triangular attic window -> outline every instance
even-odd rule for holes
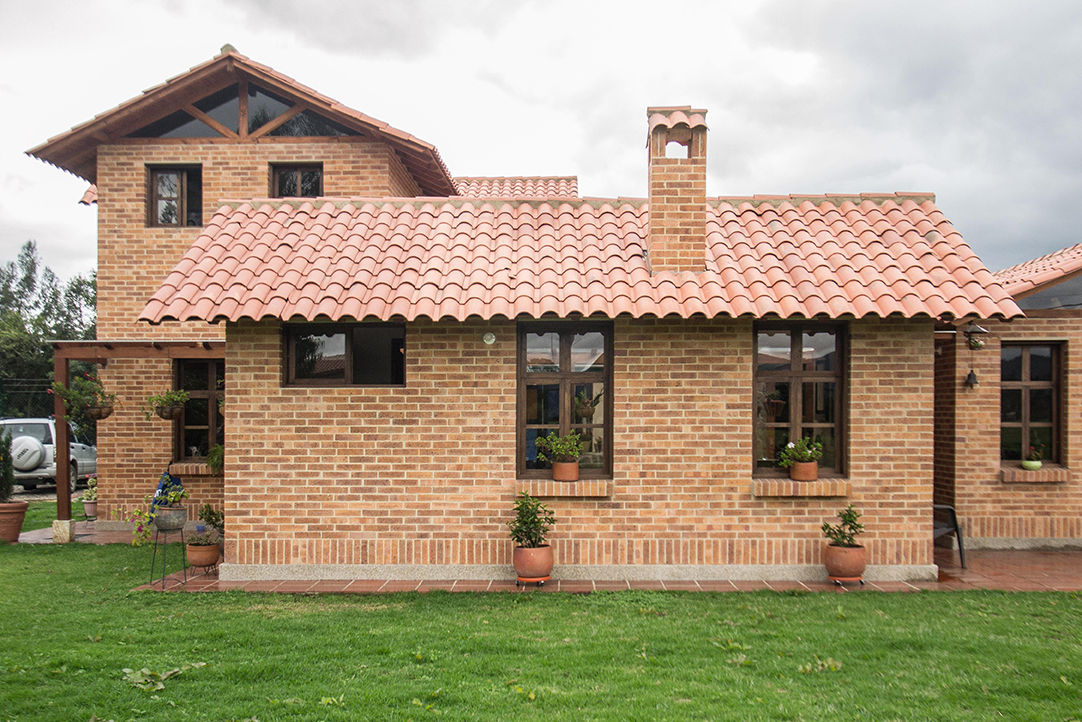
[[[291,108],[293,103],[252,83],[248,85],[248,133],[253,133],[264,125],[273,120]]]
[[[237,85],[232,85],[195,103],[194,106],[236,134],[239,127],[239,98]]]
[[[268,133],[272,136],[334,136],[357,135],[359,134],[345,127],[310,110],[305,110]]]
[[[154,122],[149,124],[130,134],[129,137],[144,138],[184,138],[218,137],[222,135],[202,121],[193,117],[186,112],[178,110]]]
[[[1017,300],[1018,306],[1024,310],[1051,309],[1075,309],[1082,308],[1082,276],[1074,276],[1063,281],[1047,287],[1021,299]]]

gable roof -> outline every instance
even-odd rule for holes
[[[993,274],[997,281],[1014,297],[1034,291],[1042,287],[1056,283],[1075,273],[1082,270],[1082,244],[1078,244],[998,271]]]
[[[877,196],[756,197],[711,199],[708,203],[703,273],[651,272],[647,252],[649,209],[644,200],[604,199],[493,201],[448,198],[243,201],[221,207],[141,312],[141,320],[157,323],[167,320],[314,319],[454,319],[558,315],[704,316],[857,317],[1014,317],[1022,313],[928,196],[890,194]]]
[[[145,91],[141,94],[31,149],[27,153],[91,182],[96,182],[97,145],[113,142],[153,120],[215,92],[244,76],[362,134],[387,143],[398,155],[424,193],[434,195],[457,195],[450,174],[434,146],[392,126],[350,108],[300,83],[225,46],[221,54],[212,59]]]

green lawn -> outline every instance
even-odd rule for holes
[[[21,720],[156,719],[166,720],[541,719],[685,720],[690,719],[1078,719],[1082,704],[1082,595],[1053,593],[790,594],[740,593],[453,594],[449,593],[306,597],[232,593],[172,594],[129,591],[148,579],[150,549],[118,545],[22,546],[0,547],[0,718]],[[125,679],[125,668],[158,672],[204,663],[164,680],[164,690],[144,691]]]
[[[44,528],[51,528],[53,520],[57,519],[57,501],[30,501],[28,509],[21,530],[23,532]],[[83,518],[82,511],[82,504],[77,501],[72,501],[72,516],[79,521]]]

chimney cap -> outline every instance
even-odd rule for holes
[[[659,126],[670,130],[682,125],[690,130],[698,127],[707,128],[705,117],[707,111],[703,109],[693,109],[690,105],[685,106],[662,106],[648,107],[647,112],[649,131],[651,135]]]

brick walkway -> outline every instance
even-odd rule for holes
[[[743,581],[687,580],[683,581],[553,580],[540,588],[533,585],[518,588],[511,580],[346,580],[227,582],[219,581],[216,572],[204,573],[200,570],[190,570],[187,582],[182,572],[166,576],[165,591],[207,592],[231,590],[304,594],[337,593],[371,594],[392,592],[445,590],[455,592],[553,592],[586,593],[593,591],[635,589],[697,591],[751,591],[755,590],[836,592],[855,591],[906,592],[925,590],[949,591],[983,589],[1014,591],[1082,591],[1082,551],[1023,551],[967,550],[968,569],[960,569],[957,552],[935,548],[935,561],[940,569],[938,582],[867,582],[863,587],[852,585],[842,588],[829,583],[786,581]],[[96,531],[92,522],[76,522],[76,541],[84,543],[128,543],[131,533]],[[21,534],[19,543],[51,543],[51,528]],[[137,588],[161,590],[160,580]]]

